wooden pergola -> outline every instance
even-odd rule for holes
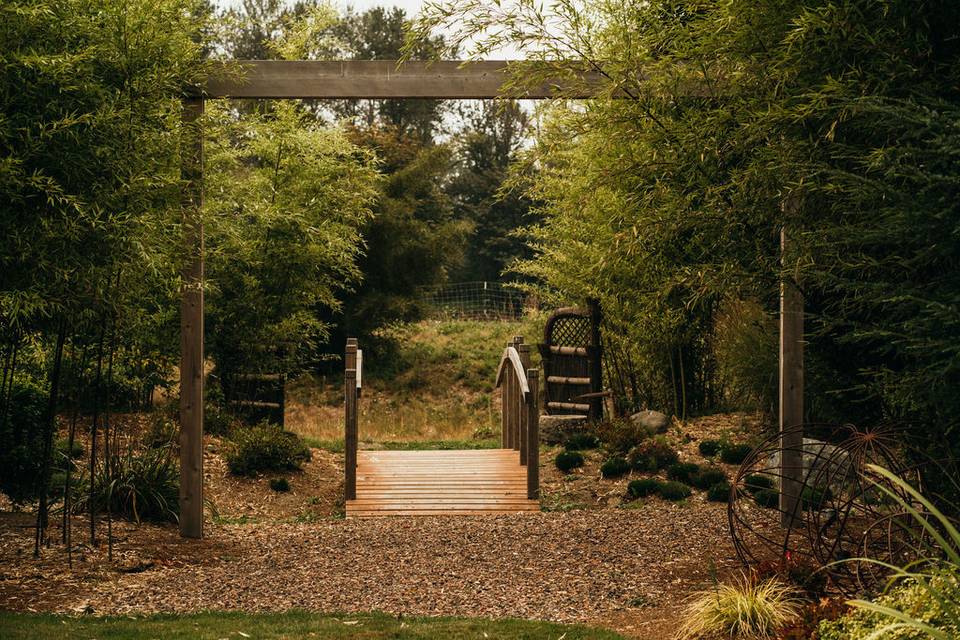
[[[543,75],[543,63],[516,61],[408,61],[401,64],[396,61],[240,61],[187,92],[183,100],[183,121],[191,140],[184,150],[182,173],[185,183],[183,195],[184,240],[188,255],[183,277],[181,312],[180,418],[181,430],[180,531],[183,537],[200,538],[203,532],[203,460],[204,316],[204,248],[201,210],[203,202],[203,133],[201,123],[205,99],[257,99],[590,99],[606,80],[587,66],[576,73],[577,83],[570,83],[570,74],[557,71],[556,80],[520,90],[507,89],[509,79],[526,67]],[[781,494],[781,510],[789,514],[799,492],[802,434],[792,427],[803,423],[803,323],[802,298],[794,286],[784,282],[781,287],[780,374],[780,424],[785,451],[797,452],[792,459],[783,459],[784,476],[795,477],[796,488],[784,481]]]

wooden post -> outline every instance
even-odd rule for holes
[[[521,448],[522,434],[521,428],[523,399],[520,382],[515,371],[511,377],[513,381],[513,390],[512,399],[513,405],[511,427],[512,431],[511,440],[513,444],[513,449],[519,452]],[[514,336],[511,342],[511,346],[519,353],[519,347],[523,342],[523,336]]]
[[[603,391],[602,368],[602,354],[603,356],[601,333],[602,314],[599,300],[589,298],[587,302],[590,316],[591,328],[590,365],[590,379],[591,383],[590,390],[592,394],[599,394]],[[589,418],[595,422],[603,419],[603,398],[599,395],[593,395],[590,400]]]
[[[204,99],[191,96],[182,100],[182,119],[184,139],[181,143],[181,175],[184,185],[182,202],[183,216],[183,240],[187,256],[182,275],[180,391],[180,450],[179,524],[182,537],[201,538],[203,534],[203,483],[204,343],[204,303],[203,290],[204,268],[204,244],[202,214],[203,135],[201,121],[204,110]]]
[[[527,469],[527,491],[528,499],[539,500],[539,417],[538,384],[539,371],[535,369],[528,369],[526,373],[530,396],[524,406],[527,413]]]
[[[515,377],[510,369],[511,365],[507,363],[508,370],[505,373],[505,379],[503,380],[502,393],[504,397],[504,411],[502,421],[502,427],[504,434],[505,448],[510,449],[515,449],[514,430],[513,425],[515,421],[515,398],[517,387]],[[509,350],[513,345],[513,341],[506,343]]]
[[[358,347],[356,338],[348,338],[345,355],[345,376],[344,381],[345,413],[345,500],[351,500],[356,499],[357,454],[358,442],[357,388],[356,384],[357,374],[356,369],[357,351]]]
[[[518,397],[518,407],[520,407],[518,423],[518,435],[520,458],[520,465],[527,465],[527,460],[528,438],[527,433],[529,425],[528,413]],[[523,339],[521,336],[515,339],[518,352],[524,371],[528,370],[530,363],[530,346],[522,343]]]
[[[779,413],[781,476],[779,505],[782,526],[790,527],[797,513],[803,479],[804,368],[803,358],[804,334],[803,299],[797,284],[795,271],[793,279],[784,274],[781,279],[780,314]],[[781,230],[781,260],[784,272],[797,257],[792,253],[788,232],[785,228]],[[795,213],[796,203],[791,200],[784,205]]]

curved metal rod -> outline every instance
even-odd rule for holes
[[[503,381],[508,361],[512,366],[511,368],[515,374],[519,382],[520,387],[525,401],[528,397],[530,392],[522,362],[518,352],[514,347],[507,347],[504,350],[498,369],[495,386],[499,387]]]

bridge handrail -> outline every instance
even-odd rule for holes
[[[521,336],[516,336],[504,349],[497,371],[495,386],[501,389],[501,447],[518,451],[520,464],[527,467],[527,495],[529,499],[539,499],[539,395],[538,390],[539,370],[530,366],[530,349]]]

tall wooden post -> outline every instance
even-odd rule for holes
[[[346,347],[345,360],[344,394],[345,398],[345,500],[351,500],[356,499],[357,453],[358,443],[357,373],[357,354],[358,346],[356,338],[348,338]]]
[[[528,369],[526,373],[530,396],[529,401],[523,405],[527,413],[527,431],[524,435],[527,439],[527,491],[528,499],[535,500],[539,499],[539,405],[538,384],[539,372],[535,369]]]
[[[791,264],[796,262],[796,256],[792,249],[788,232],[785,227],[781,232],[781,258],[784,274],[781,279],[780,298],[779,403],[779,416],[781,479],[779,504],[782,526],[790,527],[796,515],[803,481],[804,368],[803,356],[804,346],[804,324],[802,295],[797,285],[798,274],[795,270],[792,276],[787,272]],[[787,214],[795,214],[797,205],[793,199],[784,204]]]
[[[184,139],[181,143],[182,164],[181,173],[184,184],[182,205],[183,211],[183,239],[186,252],[186,260],[182,275],[180,391],[180,465],[181,469],[179,499],[180,505],[179,521],[181,537],[201,538],[203,533],[203,450],[204,370],[204,302],[203,289],[204,267],[204,244],[202,218],[203,135],[201,121],[204,110],[204,98],[190,97],[183,99],[182,122]]]
[[[603,414],[603,397],[599,394],[603,391],[602,368],[602,360],[603,354],[601,334],[602,313],[599,300],[590,298],[587,302],[590,316],[591,328],[590,365],[589,375],[591,384],[590,388],[591,394],[589,416],[591,420],[596,421],[602,420]]]
[[[528,447],[528,439],[527,432],[529,428],[529,419],[527,410],[521,409],[519,413],[518,428],[518,436],[520,456],[520,465],[527,465]],[[523,343],[523,338],[518,336],[514,339],[524,372],[530,367],[530,346]]]
[[[503,381],[501,392],[503,397],[503,404],[502,425],[504,448],[511,449],[516,449],[516,443],[514,438],[515,408],[515,396],[518,389],[515,377],[507,368],[506,377]],[[508,349],[513,346],[512,340],[506,344]]]

